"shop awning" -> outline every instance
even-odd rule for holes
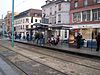
[[[49,28],[56,29],[65,29],[63,30],[67,29],[68,30],[72,28],[71,26],[67,25],[53,25],[48,27],[51,27]]]

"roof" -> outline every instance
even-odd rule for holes
[[[40,7],[42,8],[51,4],[56,3],[56,4],[64,2],[70,2],[68,1],[61,0],[58,0],[54,1],[49,1],[51,2]]]
[[[36,9],[29,9],[27,10],[22,12],[15,16],[15,20],[16,19],[24,17],[31,16],[35,13],[42,14],[42,10]],[[31,14],[28,14],[29,13]]]

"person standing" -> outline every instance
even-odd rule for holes
[[[81,44],[82,36],[79,32],[76,38],[77,46],[77,48],[79,48],[81,47]]]
[[[96,38],[97,46],[96,51],[99,51],[100,43],[100,33],[99,33]]]
[[[26,38],[28,42],[29,40],[29,33],[27,31]]]

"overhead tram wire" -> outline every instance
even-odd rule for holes
[[[15,6],[15,8],[20,6],[22,4],[28,1],[29,0],[23,0],[23,1],[19,3],[19,4]]]
[[[15,9],[22,4],[28,1],[26,0],[24,0],[22,1],[14,7]],[[7,12],[3,12],[4,18],[7,14]],[[17,0],[17,1],[18,1],[19,0]],[[7,11],[8,11],[8,10],[7,9]],[[12,10],[11,9],[11,11],[12,11]],[[5,15],[4,16],[4,14],[5,14]]]

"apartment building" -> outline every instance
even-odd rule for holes
[[[46,0],[46,4],[42,6],[42,18],[44,23],[47,23],[52,26],[56,27],[63,26],[69,26],[70,22],[70,14],[69,16],[70,8],[70,1],[68,0],[51,0],[53,1],[49,0]],[[69,35],[69,30],[65,30],[61,29],[60,32],[58,27],[58,29],[56,28],[55,30],[51,30],[52,33],[50,34],[53,34],[55,36],[60,35],[60,38],[64,40],[64,39],[68,39]]]
[[[6,29],[7,32],[11,32],[12,26],[12,12],[10,11],[8,11],[7,14],[4,19],[5,23]],[[17,15],[19,13],[15,12],[14,11],[14,15]]]
[[[78,32],[82,33],[84,39],[95,39],[95,37],[98,33],[99,31],[100,33],[100,0],[71,0],[70,11],[70,23],[72,26],[74,30],[75,34],[75,36]]]
[[[22,36],[25,35],[26,37],[27,30],[25,29],[32,28],[33,28],[33,24],[36,23],[41,23],[42,11],[43,10],[35,9],[29,9],[20,13],[13,18],[15,18],[14,21],[14,27],[15,33],[16,31],[18,35],[20,32]]]

